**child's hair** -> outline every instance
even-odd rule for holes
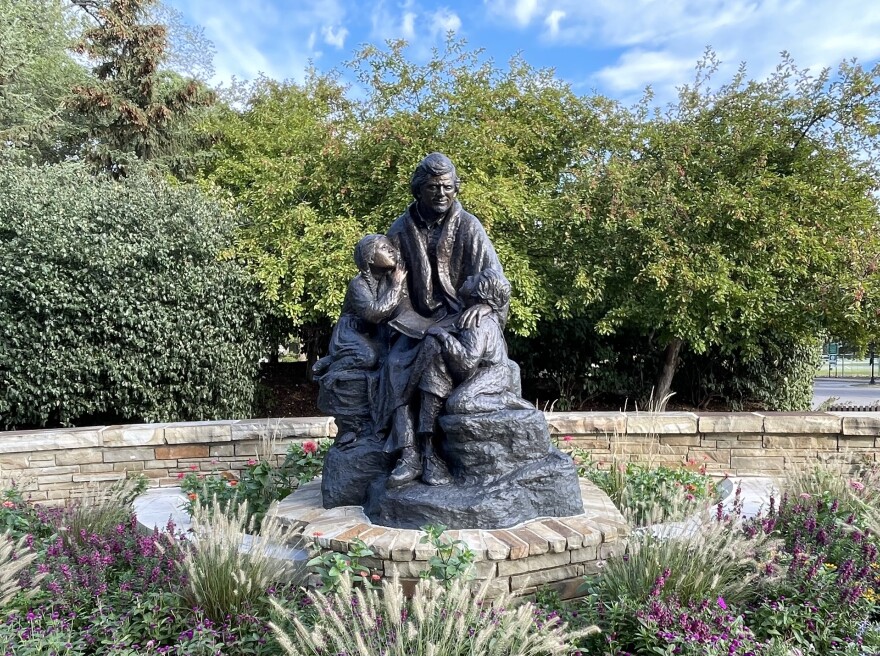
[[[371,264],[373,263],[374,255],[380,239],[384,238],[386,235],[378,234],[368,234],[362,237],[356,245],[354,251],[354,260],[359,271],[369,273]]]
[[[487,269],[480,273],[472,282],[472,286],[470,290],[470,295],[482,301],[487,304],[498,313],[509,302],[511,291],[511,287],[509,282],[502,273],[493,269]]]

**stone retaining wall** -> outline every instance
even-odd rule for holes
[[[639,413],[576,412],[546,414],[551,430],[564,447],[580,447],[590,451],[595,461],[609,462],[613,458],[658,463],[705,463],[709,471],[734,475],[774,474],[801,462],[839,460],[845,463],[876,461],[880,439],[880,413]],[[223,470],[240,471],[256,453],[261,434],[276,435],[275,454],[283,454],[290,442],[334,436],[337,428],[329,417],[108,426],[70,429],[0,432],[0,478],[20,480],[34,501],[59,501],[76,495],[89,482],[117,481],[127,471],[142,471],[155,486],[179,484],[177,475],[194,467],[200,471]]]
[[[448,541],[462,540],[474,554],[474,588],[485,585],[488,597],[510,592],[521,596],[534,594],[538,587],[553,590],[564,600],[582,595],[583,576],[597,573],[607,559],[623,555],[630,532],[627,522],[605,493],[588,480],[580,479],[583,513],[570,517],[533,519],[514,527],[490,530],[474,529],[445,531],[443,537]],[[306,543],[322,552],[348,553],[355,539],[362,541],[375,555],[358,560],[361,566],[385,578],[397,575],[407,594],[411,594],[421,574],[429,569],[429,559],[437,552],[433,546],[420,542],[425,533],[419,530],[392,528],[372,524],[361,508],[351,506],[324,510],[321,504],[320,480],[316,480],[301,487],[277,505],[277,516],[298,546],[300,535]]]
[[[335,436],[336,428],[331,417],[303,418],[149,424],[46,430],[0,432],[0,480],[17,480],[32,501],[57,502],[76,496],[90,483],[109,483],[123,478],[126,472],[140,472],[148,478],[152,486],[179,485],[178,474],[195,470],[206,472],[217,470],[238,472],[245,468],[248,460],[256,455],[262,438],[275,437],[273,450],[277,457],[283,455],[290,443]]]

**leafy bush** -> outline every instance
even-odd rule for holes
[[[570,453],[575,461],[579,476],[590,480],[606,493],[631,525],[642,526],[681,519],[697,512],[709,502],[715,500],[717,493],[716,483],[707,475],[705,465],[692,460],[682,467],[656,466],[621,461],[613,456],[607,467],[593,460],[591,453],[579,447],[568,448],[564,445],[570,438],[565,436],[561,447]]]
[[[462,577],[466,577],[470,574],[475,555],[464,540],[453,540],[443,535],[447,527],[443,525],[428,524],[420,528],[427,534],[420,539],[421,544],[429,543],[436,549],[436,553],[429,558],[428,562],[429,568],[421,574],[422,579],[431,577],[441,582],[445,587],[449,588],[454,580]]]
[[[306,483],[321,475],[325,456],[334,442],[328,438],[315,441],[310,440],[300,443],[292,443],[288,448],[287,454],[281,468],[288,475],[294,478],[301,484]]]
[[[230,242],[233,225],[229,212],[191,186],[175,186],[138,171],[120,183],[91,175],[79,164],[32,167],[0,166],[0,358],[0,427],[70,425],[80,421],[161,421],[227,418],[246,415],[250,411],[260,350],[259,317],[254,304],[255,293],[238,263],[220,258]]]
[[[289,446],[285,459],[280,466],[273,466],[274,438],[261,439],[261,446],[255,458],[250,458],[239,480],[227,472],[214,471],[208,474],[197,473],[198,465],[192,465],[190,472],[178,474],[182,491],[187,494],[188,500],[184,507],[191,516],[197,504],[210,509],[215,502],[220,510],[225,512],[230,503],[247,505],[249,511],[248,522],[253,518],[255,530],[259,531],[263,519],[272,503],[286,497],[299,485],[312,480],[321,474],[324,458],[333,440],[309,440],[302,443],[294,443]]]
[[[362,540],[355,538],[350,543],[348,551],[344,554],[334,551],[330,551],[319,554],[308,561],[307,565],[313,568],[320,578],[322,585],[320,591],[324,593],[339,591],[346,578],[353,584],[368,587],[381,580],[381,575],[377,572],[371,573],[369,566],[360,563],[361,559],[368,559],[376,555]]]
[[[699,408],[711,401],[720,401],[735,411],[744,407],[783,411],[809,410],[812,406],[814,377],[820,362],[821,348],[818,340],[800,340],[785,336],[761,337],[757,350],[749,353],[729,349],[723,350],[717,347],[704,354],[687,353],[683,358],[682,366],[676,376],[676,387],[681,397]]]

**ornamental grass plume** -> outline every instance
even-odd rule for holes
[[[355,588],[348,576],[344,577],[337,592],[325,595],[319,592],[308,592],[317,617],[313,626],[308,626],[294,613],[288,612],[273,600],[276,611],[284,618],[287,629],[276,623],[270,625],[287,656],[342,654],[357,656],[491,656],[568,655],[575,640],[598,631],[596,627],[571,632],[561,621],[551,621],[539,626],[535,620],[535,610],[530,602],[512,608],[509,594],[487,600],[488,580],[475,594],[468,580],[456,579],[448,589],[434,579],[419,580],[412,599],[407,600],[396,574],[390,581],[383,581],[382,590]]]
[[[147,484],[145,477],[138,475],[124,478],[105,489],[94,483],[87,486],[83,495],[79,498],[68,502],[60,517],[59,531],[66,544],[73,542],[84,544],[90,535],[105,535],[119,525],[128,523],[132,515],[132,505],[136,497],[143,492]]]
[[[850,465],[851,457],[846,451],[839,455],[839,461],[822,461],[810,463],[796,463],[796,467],[786,470],[785,475],[777,481],[777,486],[781,493],[793,498],[825,497],[837,501],[842,508],[859,514],[873,524],[872,529],[880,529],[880,468],[874,462],[865,462],[854,467]]]
[[[29,550],[26,546],[27,536],[23,536],[16,541],[12,539],[8,531],[0,536],[0,610],[16,596],[22,589],[20,582],[20,575],[37,559],[37,553]],[[35,594],[38,589],[38,583],[46,575],[41,573],[31,577],[30,582],[30,588],[28,594]]]
[[[718,522],[707,510],[701,517],[680,525],[670,525],[661,530],[637,531],[632,535],[626,556],[608,560],[594,588],[600,599],[616,599],[624,597],[637,601],[646,601],[656,589],[656,582],[663,577],[663,594],[674,594],[682,604],[721,597],[731,604],[740,604],[757,594],[755,583],[764,568],[764,561],[779,542],[760,531],[750,535],[746,532],[741,518],[734,516]]]
[[[213,622],[221,622],[229,615],[233,615],[264,602],[268,591],[275,585],[297,582],[305,577],[305,568],[284,557],[286,540],[285,529],[271,511],[264,517],[259,534],[253,532],[255,521],[253,517],[248,521],[248,503],[230,504],[224,511],[215,497],[210,507],[196,504],[192,517],[192,540],[182,561],[188,582],[180,594],[191,607],[200,607]]]

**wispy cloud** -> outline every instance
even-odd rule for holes
[[[233,77],[252,78],[261,73],[277,79],[300,78],[304,75],[308,61],[320,57],[319,42],[342,49],[349,33],[345,24],[347,12],[342,0],[297,0],[295,9],[277,0],[165,0],[171,5],[183,12],[189,19],[204,26],[206,35],[217,47],[214,82],[226,82]]]
[[[441,42],[449,32],[459,32],[462,27],[462,21],[459,15],[448,7],[426,9],[412,0],[406,0],[391,7],[386,0],[377,0],[374,5],[370,19],[372,28],[370,36],[374,39],[380,41],[399,39],[406,40],[410,45],[412,54],[418,59],[424,59],[430,56],[431,48]]]
[[[339,49],[343,48],[345,44],[345,40],[348,34],[348,30],[344,27],[324,26],[322,29],[322,35],[326,44],[334,46]]]
[[[486,10],[499,26],[538,33],[545,44],[616,51],[617,61],[596,72],[584,71],[584,81],[591,80],[607,90],[625,92],[651,85],[677,84],[690,78],[690,73],[705,47],[710,46],[723,53],[726,67],[721,73],[729,72],[745,60],[752,74],[759,77],[773,69],[782,50],[790,52],[800,66],[818,69],[852,57],[870,61],[880,58],[880,3],[857,0],[638,0],[627,2],[602,0],[483,0]]]

